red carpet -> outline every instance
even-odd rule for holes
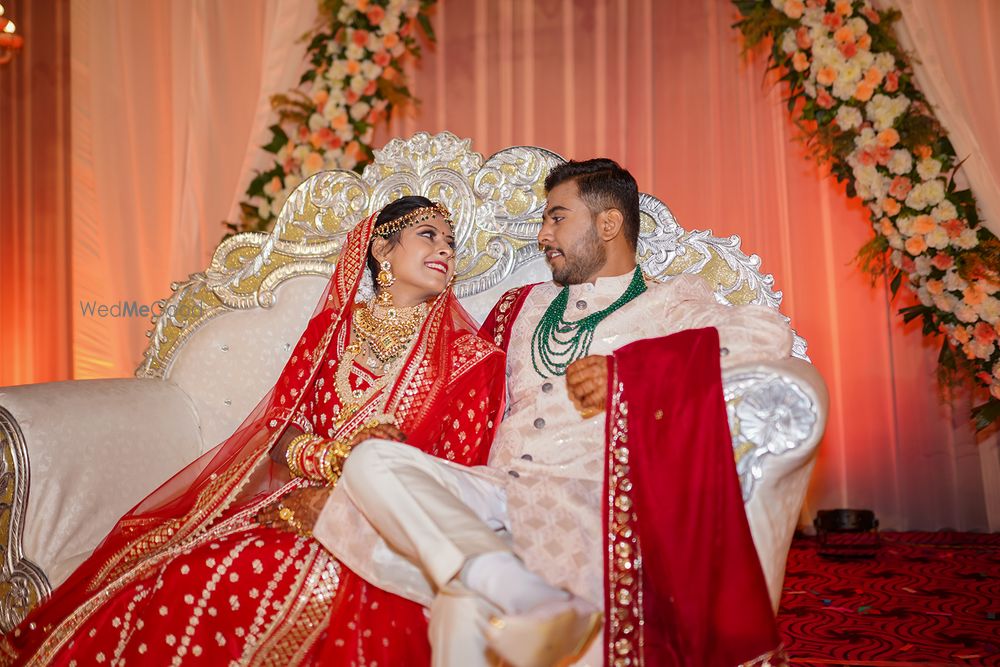
[[[1000,534],[948,533],[883,533],[881,547],[873,560],[835,561],[818,556],[815,538],[795,539],[790,554],[778,622],[790,658],[793,665],[856,665],[900,667],[906,665],[1000,665]]]

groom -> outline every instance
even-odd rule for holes
[[[507,351],[509,410],[498,431],[487,466],[467,468],[429,457],[410,446],[372,439],[352,451],[339,484],[320,516],[313,534],[350,568],[374,584],[431,607],[430,637],[436,665],[492,665],[498,657],[514,665],[549,665],[581,655],[603,622],[603,638],[586,650],[585,664],[736,665],[769,655],[778,642],[766,586],[750,536],[736,478],[721,388],[720,366],[788,356],[792,335],[780,315],[762,306],[720,306],[702,279],[684,274],[662,283],[647,282],[636,264],[640,201],[634,177],[610,159],[595,159],[558,165],[546,179],[547,204],[538,238],[554,281],[512,290],[500,299],[480,333]]]

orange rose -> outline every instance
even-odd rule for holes
[[[897,144],[900,139],[899,133],[893,128],[889,128],[880,132],[877,137],[878,144],[883,147],[890,148]]]
[[[383,39],[383,44],[386,49],[391,49],[399,43],[400,39],[399,34],[395,33],[390,33],[385,35]]]
[[[890,197],[889,197],[882,201],[882,207],[884,212],[891,216],[897,215],[901,209],[901,206],[898,201]]]
[[[895,176],[892,181],[889,188],[889,194],[898,199],[905,199],[912,188],[912,184],[909,178],[902,176]]]
[[[861,36],[857,41],[857,46],[865,51],[870,49],[872,39],[870,35],[866,33]]]
[[[962,344],[967,344],[970,340],[970,335],[967,329],[963,326],[957,326],[952,332],[952,337],[958,341]]]
[[[805,8],[804,2],[801,0],[787,0],[784,9],[785,14],[790,18],[797,19],[801,17]]]
[[[929,233],[935,229],[937,225],[936,221],[930,215],[922,215],[917,217],[913,221],[913,225],[912,229],[914,234],[925,234]]]
[[[828,86],[832,84],[836,79],[836,70],[831,67],[822,67],[817,73],[817,82],[823,85]]]
[[[966,288],[963,292],[963,299],[965,303],[971,306],[975,306],[980,304],[985,300],[986,294],[978,285],[974,284]]]
[[[817,105],[825,109],[829,109],[834,105],[835,101],[831,95],[827,92],[825,88],[820,88],[817,93],[816,101]]]
[[[914,149],[914,153],[921,159],[926,159],[930,157],[932,153],[931,148],[925,145],[920,145],[922,146],[918,146]]]
[[[835,31],[833,35],[835,42],[839,45],[854,43],[854,34],[852,29],[847,26],[842,26]]]
[[[314,94],[312,98],[315,105],[317,109],[322,109],[325,105],[328,100],[329,94],[327,90],[321,89]]]
[[[992,326],[986,322],[980,321],[976,326],[974,330],[973,335],[977,342],[984,345],[991,343],[997,339],[997,333],[993,326]]]
[[[361,68],[360,62],[356,60],[348,60],[346,66],[346,70],[349,75],[355,75],[359,73]]]
[[[373,55],[373,61],[377,65],[384,68],[384,67],[388,66],[391,61],[392,57],[386,50],[381,50]]]
[[[363,95],[369,96],[374,94],[377,89],[377,82],[372,79],[363,91]]]
[[[870,85],[877,86],[881,82],[883,75],[880,69],[874,66],[867,70],[864,77],[864,81]]]
[[[944,286],[941,280],[932,279],[927,281],[925,285],[928,292],[931,296],[936,296],[942,294],[944,290]]]
[[[889,237],[893,235],[896,231],[894,226],[892,222],[889,218],[883,217],[879,223],[881,232],[884,236]]]
[[[909,254],[915,256],[922,254],[928,247],[923,236],[918,235],[907,239],[904,247]]]
[[[380,6],[374,5],[367,10],[366,15],[370,23],[374,26],[376,26],[384,20],[386,14],[384,9]]]
[[[812,45],[812,40],[810,36],[808,28],[804,26],[800,26],[796,32],[796,42],[800,49],[809,49]]]
[[[953,265],[954,261],[951,255],[939,252],[932,258],[931,262],[934,267],[940,270],[945,271]]]
[[[871,99],[874,93],[874,87],[863,82],[856,87],[854,94],[854,97],[860,101],[865,102]]]
[[[347,114],[342,112],[334,116],[331,122],[331,127],[335,129],[342,129],[346,127],[348,123],[348,118]]]
[[[852,8],[852,3],[848,0],[838,0],[835,5],[835,11],[842,16],[847,17],[851,15],[853,11]]]
[[[365,30],[361,29],[358,29],[353,31],[351,38],[354,44],[358,46],[365,46],[367,42],[369,33]]]
[[[958,219],[953,219],[942,223],[942,225],[948,234],[949,238],[956,238],[961,235],[967,225],[962,221]]]
[[[809,68],[810,64],[808,58],[803,51],[796,51],[792,59],[792,63],[795,70],[801,72]]]

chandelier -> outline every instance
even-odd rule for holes
[[[12,59],[14,54],[22,48],[25,39],[20,35],[16,34],[16,28],[15,24],[4,16],[4,10],[2,4],[0,4],[0,65],[7,63]]]

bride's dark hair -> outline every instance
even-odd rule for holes
[[[427,198],[422,196],[411,195],[402,197],[384,206],[376,219],[375,226],[377,227],[385,223],[393,221],[414,210],[421,208],[433,206],[433,202]],[[368,251],[367,267],[374,282],[380,269],[379,262],[372,256],[372,248],[370,244]],[[392,248],[399,243],[402,230],[398,230],[385,238],[388,242],[388,248]],[[373,236],[373,240],[378,237]]]

